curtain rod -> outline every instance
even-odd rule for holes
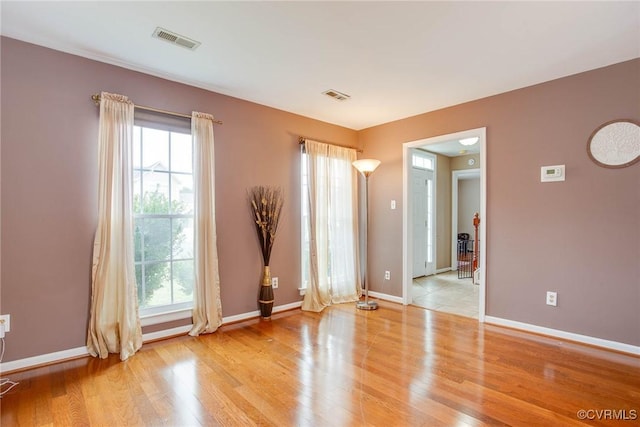
[[[337,144],[331,143],[327,143],[330,145],[334,145],[340,147],[352,149],[356,150],[356,152],[361,153],[363,152],[363,150],[348,146]],[[300,136],[298,140],[299,144],[303,144],[305,143],[307,138]],[[318,141],[321,142],[323,141]]]
[[[180,117],[191,119],[191,115],[164,110],[151,107],[143,106],[134,104],[134,107],[138,109],[148,111],[165,114]],[[95,94],[90,97],[98,107],[100,103],[100,94]],[[213,120],[214,123],[219,124],[223,124],[223,122],[219,120]]]

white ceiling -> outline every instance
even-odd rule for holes
[[[448,157],[455,157],[465,155],[480,154],[480,144],[475,144],[470,146],[466,146],[460,143],[459,140],[453,140],[444,142],[426,145],[421,148],[427,151],[435,153],[441,154]]]
[[[25,2],[1,1],[1,33],[6,36],[196,86],[357,130],[596,68],[640,57],[640,2],[202,2]],[[150,37],[157,25],[203,43],[196,51],[190,51]],[[341,103],[320,93],[330,88],[349,94],[352,98]]]

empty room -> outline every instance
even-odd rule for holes
[[[0,424],[8,426],[328,426],[637,425],[640,412],[640,2],[148,1],[32,2],[2,1],[0,5]]]

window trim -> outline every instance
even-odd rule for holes
[[[154,309],[165,309],[169,307],[171,308],[170,310],[154,312],[155,313],[148,313],[140,314],[140,321],[142,327],[165,323],[190,318],[192,318],[193,306],[193,302],[187,303],[180,303],[172,305],[158,306],[151,308]],[[175,308],[179,305],[185,305],[185,307]]]

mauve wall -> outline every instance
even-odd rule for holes
[[[7,348],[4,360],[9,361],[84,346],[89,312],[91,253],[97,213],[97,152],[98,110],[89,97],[102,90],[127,95],[136,103],[179,112],[199,111],[212,113],[225,124],[215,127],[217,220],[223,315],[228,316],[257,310],[257,294],[261,273],[260,251],[246,201],[246,188],[261,184],[282,185],[286,199],[284,213],[272,256],[272,274],[280,279],[276,297],[276,306],[299,301],[299,156],[298,135],[355,146],[358,134],[354,131],[252,103],[2,37],[1,62],[2,115],[1,178],[2,227],[1,314],[12,314],[11,332],[6,336]],[[164,328],[156,325],[145,332]]]
[[[364,148],[364,156],[380,159],[383,163],[370,179],[371,224],[369,240],[369,264],[372,290],[398,296],[402,295],[402,202],[396,210],[388,210],[389,199],[402,200],[402,143],[479,127],[487,127],[487,219],[487,315],[634,345],[640,345],[640,175],[640,164],[621,169],[608,169],[596,166],[587,156],[586,145],[590,134],[600,125],[613,119],[628,118],[640,121],[640,59],[626,62],[360,131],[359,139]],[[566,164],[567,181],[558,183],[539,183],[540,166]],[[558,291],[558,307],[545,306],[546,290]],[[384,270],[391,270],[391,281],[383,281]]]

